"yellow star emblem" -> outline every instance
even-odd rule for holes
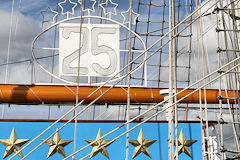
[[[134,158],[142,152],[143,153],[149,157],[151,158],[151,156],[149,152],[148,147],[154,143],[155,142],[157,141],[155,140],[146,140],[144,137],[142,129],[141,129],[139,133],[138,139],[136,140],[130,140],[129,143],[133,145],[135,148],[134,153],[132,158],[134,159]]]
[[[92,153],[90,157],[91,158],[98,154],[99,153],[101,153],[109,159],[109,156],[106,148],[112,143],[114,142],[112,142],[104,147],[100,149],[99,148],[101,147],[110,141],[111,140],[105,140],[102,138],[100,139],[98,138],[102,137],[102,134],[100,129],[99,129],[96,139],[99,139],[99,140],[92,144],[93,150],[92,148]],[[90,144],[92,142],[96,140],[85,140],[86,142]],[[96,151],[97,150],[99,151]]]
[[[29,141],[29,139],[17,139],[16,133],[14,128],[13,128],[10,136],[9,139],[0,139],[0,143],[2,143],[5,147],[6,145],[6,150],[4,155],[3,158],[5,158],[10,155],[10,154],[14,152],[17,153],[20,149],[21,146],[25,144],[25,143]],[[17,154],[21,157],[23,157],[22,152],[20,152]]]
[[[178,144],[178,148],[177,150],[179,151],[175,151],[174,158],[176,157],[177,153],[180,154],[184,152],[186,154],[190,157],[192,158],[191,151],[190,153],[189,147],[196,142],[198,141],[196,140],[186,140],[186,139],[183,133],[183,130],[181,130],[179,137]],[[175,141],[174,142],[175,144]]]
[[[65,146],[72,142],[71,140],[62,140],[60,137],[59,132],[56,132],[53,138],[53,140],[47,140],[45,143],[50,147],[47,157],[48,158],[55,154],[57,152],[63,156],[64,157],[66,157],[64,149]],[[43,139],[42,141],[44,141]]]

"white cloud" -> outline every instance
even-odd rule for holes
[[[13,18],[11,43],[9,61],[13,61],[25,59],[31,57],[31,43],[33,39],[40,30],[40,28],[34,20],[30,18],[25,16],[19,12],[15,12]],[[11,19],[11,13],[6,11],[0,10],[0,19],[4,19],[0,22],[1,29],[0,30],[0,46],[1,50],[0,51],[0,55],[1,63],[6,63],[7,56],[8,50],[8,41]],[[17,23],[18,20],[18,25]]]

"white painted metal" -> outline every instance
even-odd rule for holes
[[[105,76],[110,77],[119,72],[120,70],[120,63],[119,40],[119,25],[115,24],[82,24],[82,40],[81,49],[80,72],[80,76],[93,76],[100,77]],[[79,46],[78,48],[79,40],[79,24],[73,23],[61,23],[60,26],[60,30],[59,34],[60,38],[59,47],[59,76],[77,76],[77,72],[78,68],[77,66],[78,62],[78,58]]]
[[[80,17],[71,17],[73,18],[68,18],[60,21],[50,26],[43,31],[35,37],[32,43],[32,54],[33,58],[39,67],[53,77],[63,82],[74,85],[78,85],[76,83],[62,78],[48,71],[37,59],[35,55],[35,49],[34,49],[37,42],[44,33],[49,31],[51,29],[63,23],[74,20],[80,19]],[[153,47],[154,45],[151,46],[147,49],[145,44],[142,38],[137,34],[133,31],[131,29],[132,34],[134,34],[140,42],[141,43],[144,50],[139,56],[138,54],[138,58],[134,58],[137,59],[144,55],[144,63],[141,64],[133,73],[137,71],[139,69],[144,65],[145,66],[145,70],[144,74],[145,78],[145,82],[144,86],[147,86],[147,74],[146,69],[147,63],[145,59],[147,58],[147,51]],[[127,30],[129,30],[129,28],[125,25],[115,20],[104,17],[94,16],[89,15],[87,16],[83,16],[82,18],[92,19],[96,19],[105,20],[114,23]],[[124,68],[118,73],[114,74],[113,79],[112,77],[110,82],[109,80],[109,83],[114,82],[120,79],[122,77],[117,78],[116,76],[121,73],[124,69]],[[105,83],[103,82],[99,83],[95,83],[90,85],[101,85]],[[155,42],[154,44],[158,43],[159,42]],[[162,38],[159,39],[163,39],[163,36]],[[127,67],[126,65],[125,67]]]

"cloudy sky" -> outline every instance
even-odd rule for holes
[[[0,56],[0,65],[1,63],[0,72],[3,75],[6,70],[6,66],[2,64],[8,63],[7,62],[8,52],[9,50],[9,56],[8,60],[10,63],[25,60],[31,59],[31,44],[34,37],[38,34],[46,27],[50,25],[49,23],[45,23],[42,25],[43,16],[39,13],[44,10],[49,6],[54,10],[59,10],[59,15],[60,15],[58,19],[63,19],[67,17],[61,15],[61,8],[57,7],[57,1],[39,0],[41,1],[29,0],[15,0],[13,10],[13,18],[11,15],[12,5],[12,1],[7,1],[1,0],[0,13],[0,18],[4,20],[0,22],[1,29],[0,32],[0,49],[1,47]],[[31,67],[26,67],[31,64],[29,62],[25,62],[17,65],[9,65],[8,70],[9,74],[7,80],[8,83],[31,83],[29,78],[25,77],[30,77],[28,72],[31,72]],[[48,20],[52,18],[51,12],[46,12],[48,13],[44,13],[44,20]],[[128,5],[127,3],[121,3],[121,8],[118,9],[118,11],[126,10]],[[79,14],[79,10],[80,4],[75,9],[75,16]],[[71,11],[71,6],[66,6],[64,11]],[[11,27],[11,35],[10,46],[8,49],[10,29]],[[38,71],[39,68],[36,68],[37,75],[41,75],[41,71]],[[124,19],[120,16],[114,16],[121,21]],[[52,42],[48,41],[45,46],[51,46]],[[22,78],[17,75],[21,69]],[[37,82],[41,82],[41,78],[42,76],[38,76],[40,79],[37,79]],[[48,63],[49,59],[45,59],[43,63]],[[109,7],[109,11],[114,11],[110,5]],[[89,6],[89,2],[87,0],[86,6]],[[1,83],[5,82],[2,78]],[[77,0],[72,1],[77,3]],[[11,24],[11,17],[13,22]],[[18,73],[15,72],[17,69]],[[97,10],[97,7],[94,8]]]
[[[34,66],[28,61],[9,65],[7,68],[5,64],[7,61],[8,49],[9,49],[9,63],[23,61],[31,59],[31,47],[33,38],[48,26],[51,24],[49,23],[42,25],[42,15],[39,13],[44,10],[49,6],[54,10],[57,10],[56,5],[56,1],[41,0],[37,1],[33,0],[14,0],[13,17],[11,17],[12,2],[10,1],[0,0],[1,4],[0,9],[0,18],[5,20],[0,21],[1,30],[0,31],[0,73],[4,78],[0,79],[0,83],[21,84],[28,84],[35,82],[40,83],[45,82],[49,83],[52,77],[42,70],[35,64]],[[212,42],[216,35],[214,21],[215,15],[204,18],[204,28],[208,29],[203,38],[206,49],[207,58],[213,60],[209,65],[210,70],[212,71],[216,69],[217,60],[216,55],[216,44]],[[190,41],[189,38],[183,38],[179,40],[178,44],[181,54],[178,58],[178,66],[184,66],[186,67],[189,60],[188,50]],[[191,64],[198,64],[197,53],[197,49],[199,45],[199,39],[197,39],[198,27],[198,23],[194,23],[192,27],[192,49]],[[117,0],[113,2],[119,3],[118,12],[117,16],[111,17],[121,22],[123,18],[119,13],[120,12],[128,9],[128,2],[118,1]],[[163,11],[153,7],[151,11],[151,16],[150,18],[152,22],[161,20]],[[184,81],[184,83],[180,83],[180,87],[185,87],[187,79],[186,73],[188,72],[187,69],[183,69],[179,68],[178,73],[178,77],[179,81]],[[47,47],[53,47],[52,39],[51,36],[54,35],[50,32],[41,38],[41,43]],[[198,78],[197,74],[199,66],[197,65],[191,65],[191,74],[190,78],[193,83]],[[150,68],[148,73],[149,79],[156,79],[159,77],[158,72],[158,67]],[[52,58],[44,59],[38,61],[50,71],[52,66]],[[140,21],[146,21],[148,17],[147,13],[146,6],[139,9],[141,13],[139,17]],[[161,68],[161,74],[160,78],[164,81],[168,81],[168,68]],[[155,55],[149,60],[149,64],[159,65],[159,55]],[[159,38],[155,36],[151,36],[147,40],[147,47],[149,46]],[[167,66],[168,64],[168,59],[167,54],[163,54],[161,64]],[[138,26],[138,32],[142,33],[146,33],[146,25],[144,24]],[[180,20],[184,18],[187,12],[184,7],[180,12]],[[54,70],[54,74],[58,75],[58,61],[55,59]],[[152,31],[157,29],[157,26],[153,22],[148,30]],[[8,48],[10,27],[12,25],[11,40],[10,47]],[[152,4],[163,5],[162,1],[153,0]],[[149,86],[157,87],[155,82],[150,82]],[[52,14],[45,14],[46,18],[51,19]],[[80,5],[78,5],[76,9],[76,15],[78,15]],[[190,30],[186,30],[183,34],[188,35],[190,34]],[[50,55],[54,52],[47,52],[43,55]],[[142,74],[141,70],[135,74],[137,76]],[[137,11],[137,5],[134,5],[134,11]],[[158,48],[161,45],[159,44],[154,47],[154,49]],[[41,58],[42,52],[36,55]],[[109,11],[115,11],[110,6]],[[64,16],[59,16],[59,19],[64,19]],[[48,112],[48,107],[46,107],[44,112]],[[168,14],[166,10],[165,18],[167,18]],[[66,7],[66,10],[71,10],[71,8]],[[147,37],[142,37],[145,42]],[[167,51],[168,47],[167,45],[164,50]],[[195,115],[191,116],[194,120]],[[167,83],[162,83],[166,86],[167,86]],[[59,7],[59,15],[61,10]],[[167,33],[165,29],[163,33]],[[139,84],[138,80],[135,84]],[[11,18],[13,18],[12,23],[11,22]],[[33,81],[31,75],[33,75]]]
[[[42,25],[42,18],[40,11],[45,10],[49,5],[53,10],[57,10],[56,3],[58,2],[54,0],[15,0],[13,8],[13,16],[11,16],[12,6],[12,0],[0,0],[0,46],[0,74],[1,76],[0,83],[23,84],[29,84],[33,81],[31,80],[32,68],[32,64],[28,61],[10,65],[6,68],[7,56],[9,51],[9,62],[17,62],[31,59],[31,46],[33,38],[48,26],[49,24]],[[204,44],[205,46],[206,58],[209,62],[208,67],[211,72],[217,68],[216,40],[215,24],[216,22],[215,15],[211,15],[203,18],[204,26],[203,25],[204,30],[207,30],[203,38]],[[49,106],[34,106],[34,110],[31,110],[31,114],[25,114],[32,106],[23,106],[20,108],[17,106],[13,106],[9,108],[5,106],[5,113],[10,118],[23,118],[32,118],[32,114],[36,118],[48,118],[49,112]],[[197,75],[199,67],[197,58],[197,49],[199,45],[199,41],[197,38],[197,33],[199,33],[199,23],[193,23],[193,39],[192,43],[193,49],[191,59],[191,81],[193,82],[198,79],[198,75]],[[50,82],[51,78],[48,74],[43,71],[36,65],[34,67],[36,82]],[[50,117],[55,119],[67,111],[71,107],[63,107],[59,108],[56,106],[52,106],[51,110],[58,111],[54,113],[50,112]],[[158,10],[153,7],[151,15],[153,21],[157,21],[161,18],[162,10]],[[117,11],[120,12],[128,9],[128,1],[116,0],[114,2],[119,3],[119,7]],[[187,54],[189,41],[179,40],[179,50],[183,49],[183,53]],[[41,40],[43,45],[53,47],[52,39],[44,35]],[[184,66],[189,60],[186,54],[184,54],[178,58],[178,65]],[[143,21],[147,19],[148,9],[147,11],[146,7],[141,9],[141,14],[139,18]],[[46,59],[39,61],[49,70],[51,70],[51,59]],[[179,80],[186,81],[186,70],[179,70],[178,75]],[[153,79],[159,78],[157,74],[158,70],[150,70],[149,77]],[[168,69],[161,70],[162,79],[168,81]],[[200,114],[194,111],[189,113],[189,119],[196,119],[196,116]],[[138,27],[138,32],[145,33],[146,31],[146,24]],[[111,108],[103,114],[103,116],[112,113],[112,117],[116,117],[113,112],[115,108]],[[161,61],[163,65],[168,65],[167,56],[165,55]],[[153,36],[148,41],[148,46],[158,39]],[[187,12],[184,10],[180,10],[181,14],[180,19],[184,18]],[[152,58],[150,61],[151,64],[158,64],[159,60]],[[113,18],[119,21],[123,20],[119,13],[117,16],[113,16]],[[57,61],[54,65],[54,73],[57,74],[58,70]],[[159,26],[152,24],[149,30],[155,30]],[[151,2],[160,5],[161,5],[163,1],[154,0]],[[228,129],[226,133],[226,137],[232,134],[232,131]],[[10,28],[12,28],[11,32],[10,47],[9,46],[9,38]],[[76,9],[76,14],[79,15],[79,4]],[[134,11],[137,11],[137,5],[134,5]],[[217,83],[213,84],[214,88],[217,88]],[[52,17],[47,13],[46,18]],[[58,18],[60,19],[64,19],[64,15]],[[152,86],[156,87],[156,83],[152,83]],[[215,113],[210,113],[215,118]],[[110,6],[109,10],[114,11]],[[189,30],[183,33],[188,34]],[[230,119],[226,115],[225,119]],[[104,106],[101,111],[104,112]],[[181,86],[185,87],[186,83]],[[88,118],[86,114],[84,118]],[[167,12],[165,17],[168,17]],[[75,3],[77,0],[73,0]],[[183,117],[184,114],[180,115]]]

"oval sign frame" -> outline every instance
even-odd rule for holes
[[[39,37],[54,27],[60,24],[65,22],[74,20],[79,19],[80,21],[81,17],[79,15],[78,17],[74,17],[65,19],[53,24],[44,30],[40,33],[33,39],[31,49],[33,60],[37,63],[40,68],[53,77],[63,82],[67,83],[71,85],[88,85],[95,86],[93,85],[99,86],[97,85],[102,85],[107,82],[93,83],[77,83],[66,80],[48,71],[45,67],[40,64],[35,55],[34,52],[35,47],[34,46]],[[89,15],[87,16],[82,16],[82,19],[88,19],[90,18],[95,19],[99,19],[109,21],[117,24],[129,31],[130,30],[128,27],[121,23],[112,19],[110,19],[105,17],[93,16]],[[133,31],[131,29],[131,33],[133,34],[139,39],[143,46],[145,52],[147,49],[146,48],[146,46],[142,38],[137,34]],[[110,78],[111,80],[107,83],[110,83],[118,80],[122,78],[124,76],[121,76],[115,79],[113,79],[112,78],[116,76],[117,74],[116,74]],[[145,65],[145,67],[144,74],[146,78],[146,62],[142,64],[135,70],[131,74],[135,72],[139,69],[144,65]],[[144,53],[144,60],[145,60],[147,56],[147,52]],[[123,70],[121,68],[120,71],[118,74],[120,74]],[[147,84],[143,85],[146,86],[146,85]],[[145,82],[146,84],[146,79]]]

